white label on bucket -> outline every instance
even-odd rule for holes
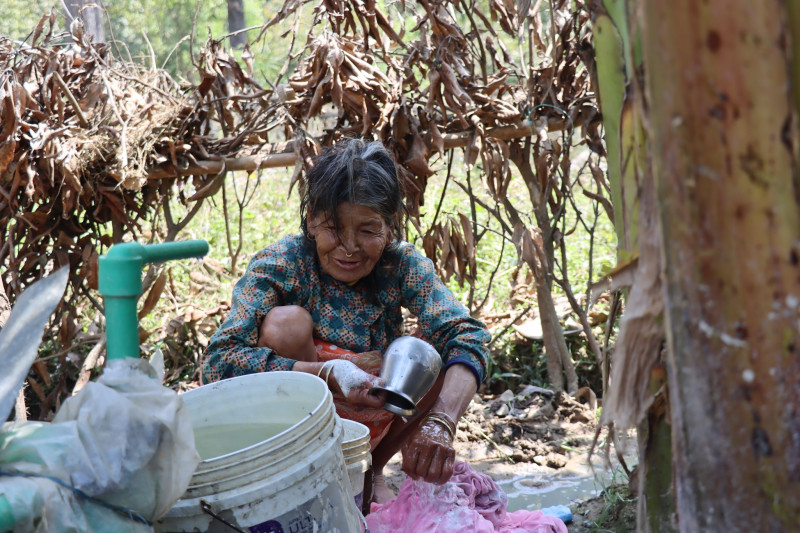
[[[347,532],[351,530],[348,519],[347,506],[343,497],[345,493],[334,483],[329,485],[316,497],[302,504],[298,505],[292,510],[276,518],[248,528],[251,533],[302,533]]]

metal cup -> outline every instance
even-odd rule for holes
[[[412,417],[417,415],[417,404],[431,388],[437,379],[441,366],[441,357],[435,348],[425,341],[415,337],[406,336],[395,339],[389,346],[383,356],[380,376],[385,381],[386,385],[374,389],[387,391],[387,399],[383,407],[387,411],[401,416]]]

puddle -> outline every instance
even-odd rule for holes
[[[546,507],[561,505],[569,506],[575,502],[588,499],[599,495],[602,491],[604,486],[608,486],[612,481],[619,481],[627,479],[620,466],[615,463],[610,470],[597,464],[594,473],[589,466],[584,464],[577,469],[555,473],[550,472],[530,473],[502,480],[496,480],[497,485],[508,495],[508,512],[519,510],[536,510]],[[628,461],[628,465],[632,467],[635,461]]]
[[[557,505],[569,505],[573,502],[590,498],[595,496],[601,492],[602,486],[601,480],[591,475],[567,474],[543,474],[532,474],[497,482],[500,487],[508,496],[508,511],[511,512],[522,509],[529,510],[534,510]],[[608,473],[609,481],[612,473]]]

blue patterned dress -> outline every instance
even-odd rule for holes
[[[314,244],[300,234],[286,237],[257,253],[248,266],[246,273],[235,285],[230,314],[213,337],[206,351],[203,372],[204,382],[263,371],[290,370],[295,361],[275,354],[270,348],[256,347],[260,322],[274,306],[295,305],[303,307],[311,314],[314,324],[314,337],[353,352],[385,351],[391,341],[403,334],[402,306],[417,317],[424,336],[442,355],[445,367],[460,362],[472,369],[480,384],[487,371],[487,346],[490,335],[485,325],[472,317],[435,273],[432,262],[420,254],[410,243],[402,242],[394,252],[386,252],[373,273],[374,283],[360,282],[352,286],[342,283],[321,271]]]

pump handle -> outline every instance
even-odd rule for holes
[[[150,263],[161,262],[170,260],[204,256],[209,252],[208,242],[204,240],[191,240],[187,241],[170,242],[161,244],[152,244],[144,246],[144,261]]]

